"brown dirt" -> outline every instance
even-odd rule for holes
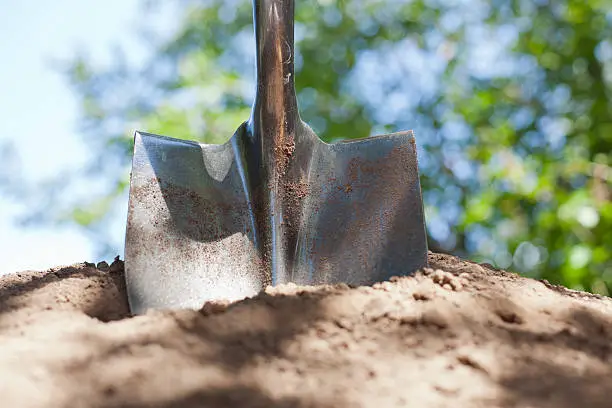
[[[283,286],[266,290],[257,297],[232,304],[208,304],[200,311],[156,312],[137,317],[129,317],[119,261],[102,271],[86,265],[6,276],[0,279],[0,405],[8,407],[257,407],[553,407],[612,407],[612,300],[573,291],[443,255],[431,253],[431,268],[409,278],[400,278],[368,287],[350,288],[344,285],[312,287]]]
[[[286,171],[289,164],[290,160],[293,155],[296,146],[294,137],[292,133],[289,134],[286,140],[284,138],[285,132],[282,133],[283,136],[281,140],[275,140],[276,144],[277,144],[274,148],[274,154],[275,154],[278,176],[284,175]]]

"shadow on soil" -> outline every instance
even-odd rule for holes
[[[302,334],[316,326],[318,322],[327,321],[321,302],[330,295],[325,293],[304,293],[293,296],[273,296],[262,293],[256,297],[213,311],[196,313],[185,311],[140,317],[147,320],[144,324],[151,325],[160,317],[159,324],[165,326],[163,330],[138,336],[130,336],[130,340],[109,343],[108,338],[94,337],[88,334],[83,341],[92,343],[92,348],[98,351],[92,359],[65,365],[65,374],[85,382],[99,380],[99,372],[94,372],[91,368],[103,366],[111,361],[123,361],[133,357],[135,349],[140,357],[154,361],[162,360],[161,365],[166,366],[162,354],[176,356],[183,360],[197,363],[196,375],[202,376],[203,381],[197,390],[184,389],[184,394],[171,400],[152,404],[135,402],[126,404],[122,401],[138,401],[138,397],[131,394],[132,390],[124,389],[119,400],[111,399],[105,407],[141,408],[200,407],[268,407],[272,408],[291,407],[340,407],[349,405],[342,402],[342,396],[334,397],[334,403],[328,402],[315,394],[310,397],[298,396],[270,398],[268,391],[249,384],[241,384],[238,378],[260,361],[273,362],[284,359],[291,365],[291,357],[286,354],[286,345]],[[220,369],[235,386],[220,387],[209,380],[206,374],[211,369],[215,372]],[[164,375],[168,378],[192,374],[180,372],[185,369],[194,370],[182,363],[173,371],[151,373],[149,380],[158,375]],[[294,388],[285,383],[276,388],[290,389],[289,395],[300,389],[301,382]],[[310,362],[310,364],[324,364],[324,362]],[[324,328],[321,334],[325,338]],[[176,394],[181,394],[178,387]]]
[[[25,272],[4,276],[0,284],[0,328],[3,315],[29,309],[33,312],[40,309],[52,310],[61,305],[54,299],[48,299],[48,303],[43,304],[41,300],[36,298],[36,292],[52,285],[60,286],[67,292],[77,279],[85,280],[86,293],[67,300],[68,303],[72,302],[72,308],[81,311],[89,316],[105,322],[122,319],[130,316],[123,275],[123,261],[115,261],[110,272],[104,272],[90,266],[69,266],[56,271],[47,273],[35,272]],[[57,295],[65,294],[61,290],[57,290]]]
[[[579,368],[570,369],[564,366],[539,359],[528,364],[524,363],[517,364],[516,369],[498,382],[505,392],[501,400],[495,402],[501,406],[510,406],[525,407],[529,406],[547,408],[575,408],[579,407],[600,408],[610,407],[611,403],[610,396],[612,392],[612,380],[610,380],[610,370],[606,373],[580,373]]]
[[[273,399],[263,394],[260,389],[253,387],[248,387],[238,386],[227,388],[212,388],[198,391],[177,399],[170,401],[148,404],[130,404],[132,403],[112,405],[113,408],[151,408],[216,407],[241,407],[264,408],[338,408],[337,403],[327,403],[315,400],[311,401],[307,401],[303,398],[277,398]]]

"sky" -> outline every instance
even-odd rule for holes
[[[147,50],[139,43],[136,33],[141,2],[134,0],[108,0],[97,2],[77,0],[57,0],[53,2],[42,2],[35,0],[15,0],[3,2],[0,18],[0,53],[3,57],[0,66],[0,143],[8,141],[14,145],[24,176],[30,181],[36,181],[73,167],[74,159],[85,161],[89,154],[77,131],[79,111],[76,98],[58,68],[57,62],[67,60],[79,51],[86,51],[91,60],[99,64],[110,63],[112,46],[121,46],[134,62],[144,58]],[[95,251],[94,244],[74,227],[22,227],[14,222],[15,213],[28,209],[0,193],[0,274],[28,270],[44,270],[54,266],[86,261],[101,261],[93,258]],[[152,24],[171,25],[170,18]]]

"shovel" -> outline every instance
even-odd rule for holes
[[[409,131],[332,144],[325,143],[300,119],[294,85],[294,0],[253,0],[255,21],[257,90],[250,118],[240,126],[228,142],[222,145],[203,144],[140,132],[136,132],[131,179],[125,250],[126,283],[131,311],[137,314],[153,309],[199,308],[208,300],[235,300],[254,295],[267,286],[290,282],[301,284],[347,283],[353,285],[370,284],[393,276],[409,274],[427,265],[427,244],[414,134]]]

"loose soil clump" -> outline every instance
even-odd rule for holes
[[[612,407],[612,301],[608,298],[573,291],[445,255],[429,253],[430,267],[411,277],[396,278],[370,286],[354,287],[339,285],[304,287],[289,284],[267,289],[255,297],[237,302],[206,303],[199,311],[152,312],[133,318],[128,311],[121,260],[109,264],[83,264],[41,272],[27,272],[0,277],[0,387],[3,407],[121,407],[125,408],[164,407],[499,407]]]

